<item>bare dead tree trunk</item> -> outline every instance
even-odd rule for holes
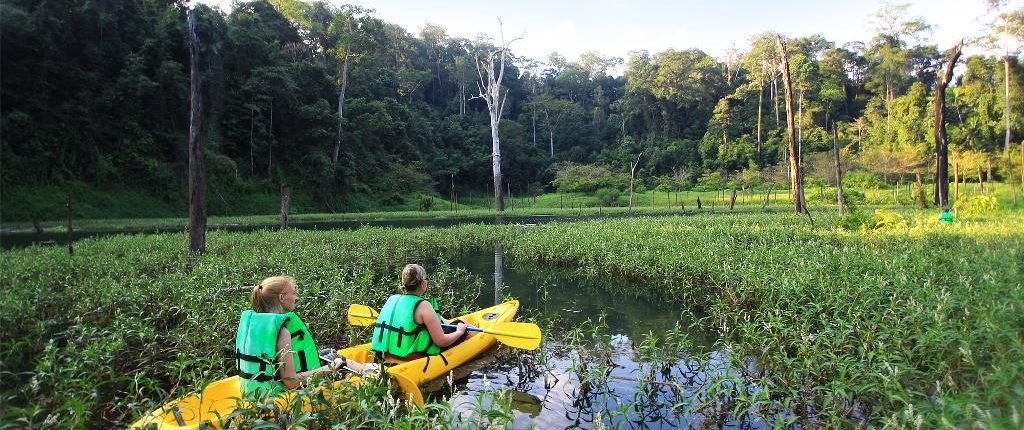
[[[631,211],[633,206],[634,184],[635,174],[635,170],[639,163],[641,157],[645,151],[641,151],[638,155],[636,161],[630,165],[630,169],[631,173],[630,182],[629,209]]]
[[[798,99],[798,112],[796,122],[797,120],[797,136],[798,160],[802,161],[802,111],[804,96],[804,91],[801,87]]]
[[[838,132],[835,124],[833,121],[833,147],[837,194],[837,203],[840,216],[845,215],[845,204],[842,185],[842,177],[843,173],[841,168],[840,155],[838,137]]]
[[[731,194],[729,205],[729,209],[731,212],[734,208],[737,196],[737,190],[733,187]]]
[[[347,88],[348,73],[350,62],[351,54],[347,51],[344,58],[342,73],[342,82],[338,93],[337,108],[338,121],[337,123],[335,144],[332,153],[332,163],[337,163],[340,155],[343,123],[343,110]]]
[[[760,157],[762,149],[762,117],[763,97],[764,87],[763,82],[760,87],[759,95],[757,117],[757,150],[758,160],[760,163]]]
[[[781,35],[777,35],[777,44],[782,58],[783,76],[783,80],[785,88],[785,104],[787,116],[787,137],[789,149],[789,166],[791,182],[791,191],[796,213],[805,213],[807,210],[804,195],[801,170],[798,158],[799,154],[796,146],[792,88],[786,46]]]
[[[945,107],[945,90],[951,80],[955,65],[960,56],[963,45],[963,39],[958,44],[954,46],[947,61],[944,75],[937,81],[935,101],[935,119],[936,165],[936,194],[933,202],[941,208],[945,209],[949,206],[948,193],[948,144],[946,138],[946,130],[944,113]]]
[[[1011,139],[1011,127],[1010,116],[1011,112],[1010,95],[1010,56],[1006,55],[1003,59],[1004,65],[1004,74],[1005,106],[1004,110],[1005,124],[1005,133],[1004,152],[1008,152]]]
[[[554,151],[553,150],[553,133],[554,125],[552,124],[548,110],[545,108],[543,112],[545,116],[545,122],[547,122],[548,126],[549,135],[550,157],[553,158]]]
[[[196,13],[194,8],[188,10],[190,66],[190,122],[188,146],[189,150],[189,215],[190,251],[200,253],[205,252],[205,241],[207,217],[206,208],[206,187],[204,161],[205,151],[203,143],[200,139],[202,113],[201,84],[199,65],[199,41],[196,31]]]
[[[280,229],[285,231],[288,227],[288,217],[290,201],[290,190],[287,184],[282,184],[280,191]]]
[[[502,45],[500,49],[495,49],[483,54],[478,54],[475,58],[475,63],[478,74],[478,97],[484,99],[488,107],[491,127],[492,147],[492,169],[495,198],[495,209],[499,212],[504,211],[504,202],[502,182],[499,126],[505,102],[507,98],[507,89],[503,95],[501,89],[509,45],[519,39],[517,38],[505,43],[500,19],[499,22],[499,29]],[[497,70],[494,69],[497,60]]]

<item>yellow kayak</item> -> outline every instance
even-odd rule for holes
[[[393,377],[403,391],[406,399],[418,405],[423,405],[423,398],[419,386],[429,381],[445,375],[453,369],[465,363],[495,345],[497,340],[493,335],[485,333],[477,333],[459,344],[442,352],[443,357],[433,356],[407,361],[397,361],[387,368],[387,373]],[[512,321],[519,308],[519,301],[511,300],[506,302],[455,318],[471,325],[485,329],[489,329],[498,324]],[[339,350],[339,354],[358,362],[369,363],[374,361],[374,354],[369,343]]]
[[[131,429],[169,430],[176,429],[195,430],[204,425],[212,429],[219,428],[221,419],[227,416],[241,406],[247,406],[242,397],[238,376],[230,376],[209,384],[199,393],[190,394],[168,403],[140,418],[130,425]],[[492,334],[478,333],[459,344],[443,352],[444,360],[437,356],[404,362],[397,362],[387,368],[387,373],[393,377],[408,399],[419,405],[423,405],[423,398],[418,386],[445,374],[495,345],[496,339]],[[511,321],[519,309],[519,301],[513,300],[459,317],[465,323],[487,329],[498,323]],[[337,351],[339,354],[363,363],[373,362],[374,356],[368,343]],[[283,408],[294,402],[294,392],[281,393],[273,401]],[[337,381],[331,389],[336,393],[345,382]],[[359,376],[348,377],[348,383],[359,383]]]
[[[240,406],[249,407],[248,402],[241,400],[242,396],[238,375],[213,382],[205,387],[200,394],[193,393],[166,404],[135,421],[129,428],[163,430],[182,429],[191,430],[198,429],[204,425],[211,429],[220,428],[221,421]],[[295,401],[295,392],[287,391],[272,399],[279,408],[286,409]],[[329,390],[333,395],[344,391],[343,381],[335,381]],[[354,384],[360,381],[359,376],[350,376],[348,382]],[[308,405],[304,405],[304,410],[308,410]]]

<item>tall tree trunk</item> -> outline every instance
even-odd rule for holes
[[[797,144],[799,156],[798,159],[802,162],[802,111],[804,96],[804,91],[801,87],[798,99],[798,112],[796,120],[797,124]]]
[[[944,113],[945,107],[945,90],[952,78],[953,70],[957,61],[960,57],[963,44],[962,40],[954,46],[947,61],[944,75],[937,81],[935,100],[935,120],[936,164],[936,172],[935,176],[936,186],[935,204],[942,209],[947,209],[949,204],[948,195],[948,144],[946,138],[946,130]]]
[[[280,215],[279,219],[280,223],[280,229],[284,230],[288,228],[288,217],[290,202],[290,189],[287,184],[282,184],[280,191]]]
[[[476,56],[474,61],[479,79],[478,83],[479,97],[484,99],[488,107],[491,126],[492,146],[492,169],[495,198],[495,209],[499,212],[504,211],[504,199],[502,191],[501,160],[499,134],[499,126],[508,92],[502,97],[501,89],[508,50],[508,46],[517,39],[505,43],[503,33],[500,29],[501,22],[499,19],[499,31],[502,35],[501,47]],[[495,71],[495,60],[499,62]]]
[[[776,129],[780,127],[779,102],[778,85],[777,77],[772,77],[772,95],[774,110]]]
[[[838,138],[838,133],[834,123],[833,124],[833,147],[837,194],[837,203],[840,216],[845,215],[845,204],[842,185],[842,177],[843,173],[841,168],[839,147]]]
[[[641,151],[638,155],[636,161],[630,165],[630,171],[631,175],[630,180],[629,209],[631,212],[633,205],[634,187],[635,173],[635,169],[637,168],[640,159],[644,152],[645,151]]]
[[[782,58],[783,76],[783,81],[785,89],[785,101],[787,125],[787,136],[789,151],[789,166],[791,185],[791,192],[794,204],[795,211],[798,213],[806,213],[806,208],[800,166],[798,156],[798,149],[796,148],[795,125],[793,106],[793,98],[788,59],[788,55],[786,51],[786,46],[781,35],[776,35],[778,49]]]
[[[194,252],[205,252],[205,240],[207,219],[206,206],[206,188],[204,162],[204,145],[200,138],[202,114],[201,83],[199,65],[199,41],[196,31],[196,11],[192,7],[188,12],[189,45],[190,61],[190,122],[188,139],[189,155],[189,216],[190,250]]]
[[[495,195],[495,207],[498,212],[504,211],[505,206],[502,183],[500,146],[499,137],[499,124],[500,118],[492,113],[491,118],[492,154],[492,171]]]
[[[346,53],[344,59],[343,65],[341,86],[338,93],[337,108],[337,115],[338,115],[336,131],[336,138],[334,147],[332,153],[332,163],[337,163],[340,155],[343,119],[343,110],[347,88],[348,73],[351,55],[347,52]]]
[[[1011,128],[1010,115],[1011,111],[1010,96],[1010,56],[1008,55],[1003,57],[1004,63],[1004,75],[1005,107],[1004,111],[1005,123],[1005,131],[1004,152],[1008,152],[1011,139]]]
[[[764,87],[763,82],[760,87],[759,95],[757,117],[757,153],[760,163],[760,157],[762,149],[762,115],[763,97]]]

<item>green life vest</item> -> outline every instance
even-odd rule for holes
[[[371,349],[377,352],[386,353],[401,358],[407,358],[410,354],[421,353],[428,356],[441,353],[441,348],[433,342],[425,326],[415,322],[415,310],[420,301],[428,301],[437,313],[437,305],[435,300],[425,298],[412,294],[395,294],[388,299],[381,311],[374,326]],[[437,314],[438,320],[443,321],[441,316]]]
[[[241,315],[236,338],[236,361],[241,383],[241,390],[244,395],[273,395],[283,391],[285,387],[277,373],[279,366],[275,358],[277,351],[277,341],[279,330],[283,327],[290,333],[296,374],[320,367],[318,351],[312,335],[303,321],[294,312],[282,313],[261,313],[246,309]]]

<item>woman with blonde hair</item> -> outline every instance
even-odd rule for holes
[[[408,360],[441,354],[442,351],[459,343],[473,333],[467,333],[465,323],[458,321],[456,331],[446,334],[440,324],[449,323],[438,313],[436,300],[425,296],[428,286],[425,269],[417,264],[407,264],[401,272],[401,285],[399,293],[389,297],[375,322],[371,347],[373,351],[393,357]]]
[[[365,365],[348,359],[338,358],[323,366],[315,342],[305,323],[293,312],[297,299],[297,286],[293,278],[285,276],[274,276],[265,279],[253,288],[251,295],[252,308],[243,312],[240,318],[235,344],[237,365],[243,395],[273,395],[285,390],[298,387],[315,374],[336,371],[346,367],[360,373],[375,369],[376,365],[371,364]]]

